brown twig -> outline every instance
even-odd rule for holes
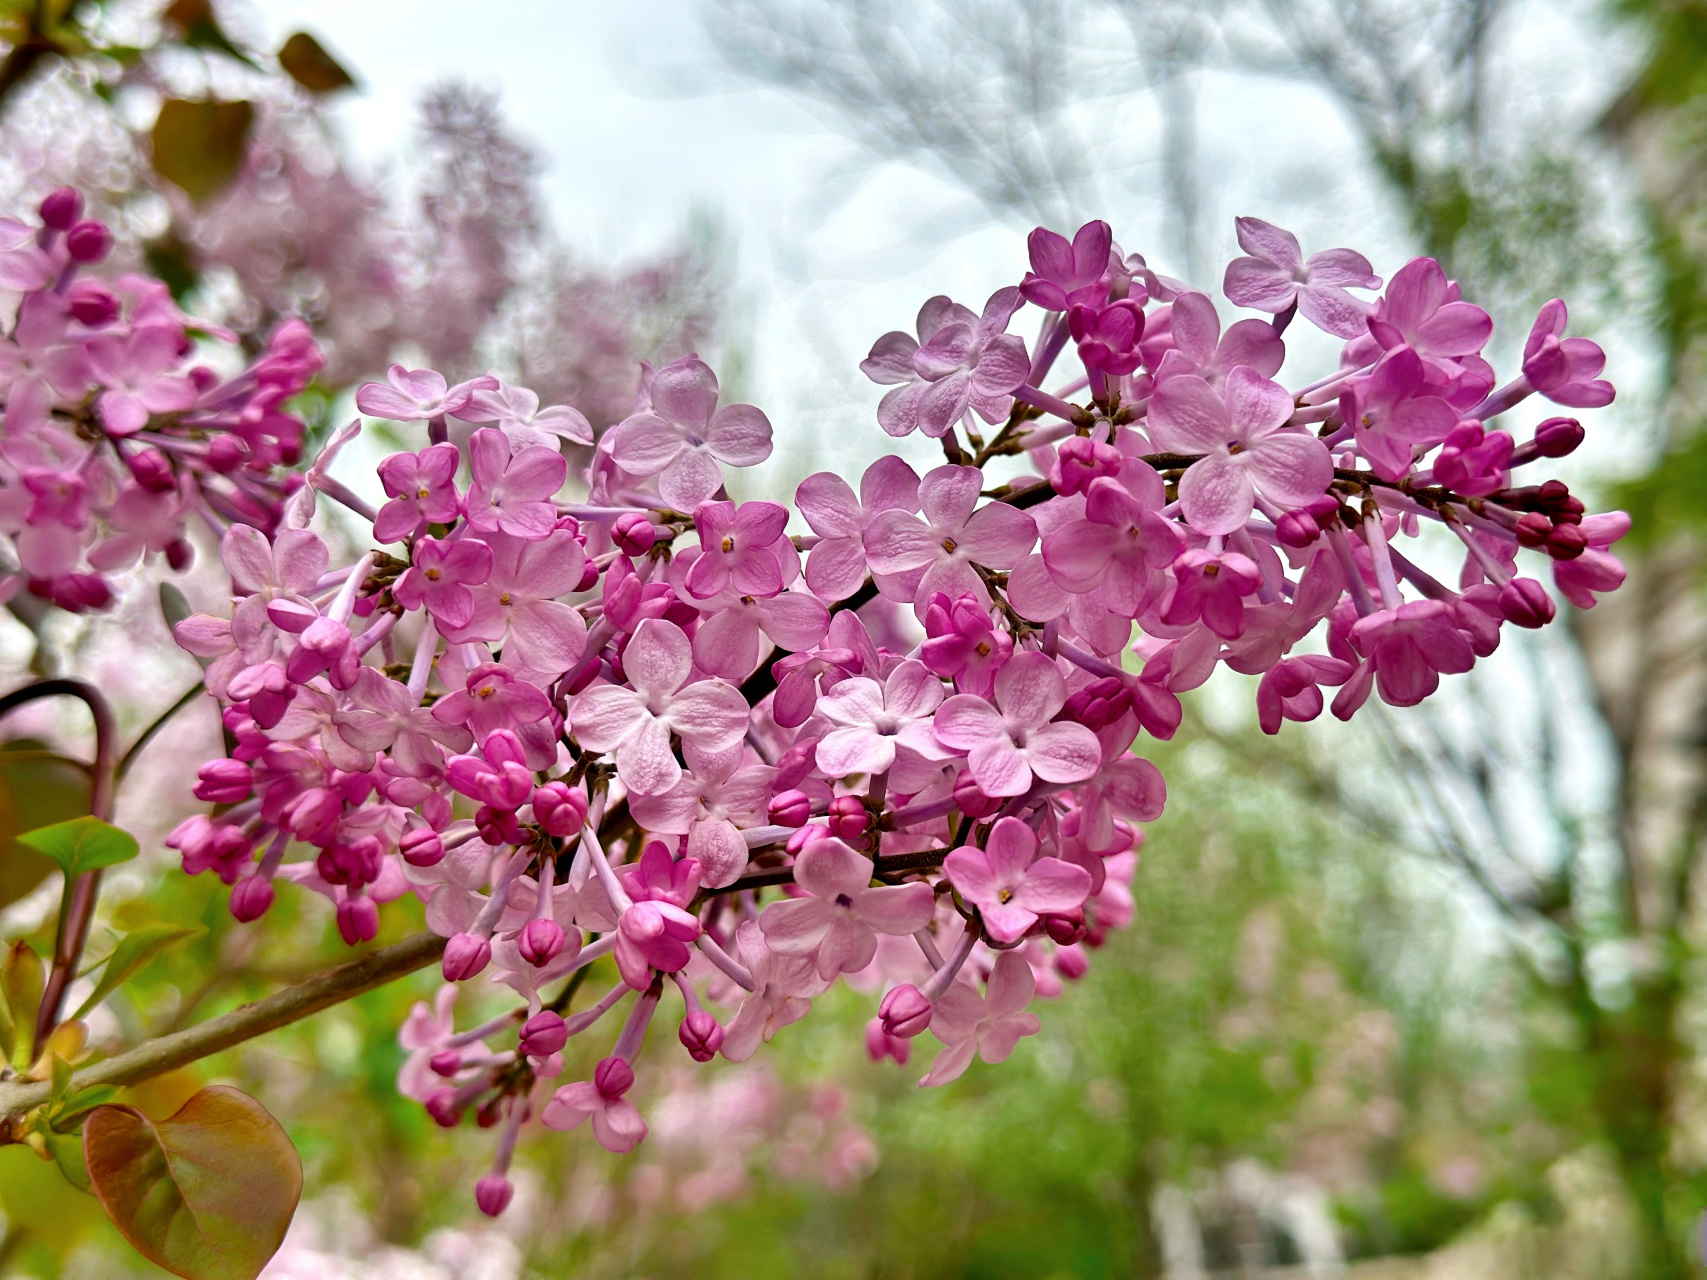
[[[151,1041],[72,1074],[71,1089],[76,1090],[98,1085],[125,1086],[151,1079],[317,1013],[430,965],[441,957],[447,940],[429,932],[423,932],[199,1025]],[[48,1101],[52,1082],[0,1082],[0,1117],[8,1117]]]

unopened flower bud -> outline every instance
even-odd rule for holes
[[[1555,417],[1542,422],[1536,429],[1534,439],[1536,450],[1542,457],[1557,458],[1569,455],[1582,443],[1585,433],[1579,421],[1573,418]]]
[[[1552,621],[1556,612],[1555,606],[1543,585],[1538,580],[1527,578],[1512,578],[1501,590],[1498,598],[1500,610],[1507,621],[1524,628],[1537,629]]]
[[[446,982],[458,982],[474,977],[485,969],[491,958],[491,947],[487,940],[468,933],[459,933],[449,939],[442,960],[441,971]]]
[[[1056,971],[1064,978],[1070,981],[1077,981],[1089,970],[1089,962],[1082,949],[1074,944],[1057,949],[1053,958]]]
[[[269,879],[261,875],[252,875],[241,880],[233,887],[229,905],[232,916],[241,923],[248,923],[260,918],[269,910],[276,894]]]
[[[1058,494],[1069,495],[1081,493],[1097,478],[1117,475],[1123,461],[1118,450],[1110,444],[1094,441],[1087,437],[1071,437],[1059,446],[1056,463],[1051,469],[1050,478]]]
[[[405,832],[399,842],[399,850],[408,865],[425,868],[435,865],[443,859],[445,852],[442,840],[438,833],[427,827],[417,827]]]
[[[627,512],[617,517],[612,526],[611,535],[613,545],[629,557],[644,556],[656,544],[656,531],[649,517],[639,512]]]
[[[680,1025],[678,1034],[680,1041],[694,1060],[701,1063],[709,1062],[720,1049],[725,1037],[725,1030],[710,1013],[700,1009],[689,1011]]]
[[[564,929],[553,919],[536,919],[528,922],[521,931],[517,942],[518,950],[526,961],[536,967],[542,967],[549,963],[561,953],[565,944]]]
[[[1520,517],[1515,528],[1515,534],[1520,545],[1530,549],[1537,549],[1546,545],[1553,530],[1553,521],[1545,513],[1530,511]]]
[[[235,804],[247,798],[252,790],[253,776],[247,765],[233,759],[220,759],[204,763],[198,770],[198,781],[192,792],[199,800],[218,804]]]
[[[193,545],[184,539],[178,538],[168,543],[164,551],[169,567],[176,572],[184,572],[194,563],[195,555]]]
[[[868,1054],[874,1063],[891,1057],[898,1065],[905,1065],[910,1058],[911,1046],[910,1040],[891,1035],[884,1028],[883,1020],[879,1017],[868,1021],[865,1033],[865,1041]]]
[[[238,437],[228,434],[217,435],[209,444],[205,457],[208,466],[213,470],[220,473],[227,473],[241,466],[249,454],[248,446]]]
[[[445,1078],[453,1077],[463,1067],[463,1056],[455,1049],[445,1049],[433,1055],[429,1061],[429,1067],[436,1074]]]
[[[799,790],[789,790],[774,796],[767,805],[767,816],[773,825],[798,828],[802,826],[811,818],[811,800],[807,794]]]
[[[339,932],[346,944],[353,945],[359,942],[371,941],[378,933],[378,908],[372,899],[365,896],[347,899],[337,905],[336,921]]]
[[[481,1212],[495,1218],[502,1214],[512,1199],[514,1192],[513,1184],[504,1176],[496,1174],[490,1174],[477,1181],[475,1192],[476,1202]]]
[[[544,1010],[530,1018],[521,1028],[520,1048],[523,1054],[530,1057],[544,1058],[563,1049],[568,1039],[568,1031],[563,1018],[552,1010]]]
[[[1553,559],[1565,561],[1576,559],[1587,549],[1587,537],[1579,524],[1561,523],[1554,526],[1547,540],[1546,551]]]
[[[915,985],[904,984],[887,991],[880,1004],[879,1017],[886,1034],[903,1039],[909,1039],[922,1033],[931,1024],[932,1004]]]
[[[1321,533],[1320,525],[1314,518],[1301,511],[1289,511],[1280,516],[1276,523],[1276,538],[1282,544],[1293,549],[1301,549],[1310,545]]]
[[[592,559],[584,559],[582,573],[574,589],[578,592],[589,590],[598,583],[602,572]]]
[[[1060,946],[1068,946],[1080,942],[1085,936],[1086,930],[1082,911],[1071,914],[1047,914],[1040,918],[1045,931],[1051,940]]]
[[[93,263],[102,260],[111,248],[112,238],[110,231],[103,223],[95,220],[83,220],[72,225],[66,233],[66,249],[72,259],[81,263]]]
[[[634,1081],[634,1073],[629,1063],[622,1058],[611,1056],[603,1059],[596,1065],[593,1082],[600,1094],[608,1099],[622,1096],[628,1092]]]
[[[67,292],[66,300],[73,318],[88,328],[102,328],[112,323],[120,313],[119,299],[105,283],[91,278],[76,280]]]
[[[580,830],[586,819],[587,803],[584,793],[561,781],[555,781],[534,789],[531,800],[535,821],[547,834],[557,837],[567,837]]]
[[[868,825],[868,816],[862,797],[848,795],[838,797],[831,801],[828,814],[829,824],[832,835],[845,841],[854,841],[864,836]]]
[[[953,790],[953,798],[956,805],[965,816],[972,820],[980,820],[997,812],[1004,803],[1003,799],[986,795],[977,785],[970,770],[966,770],[957,778]]]
[[[449,1087],[442,1087],[431,1092],[424,1103],[424,1107],[433,1120],[442,1127],[448,1128],[455,1127],[460,1120],[462,1112],[456,1101],[456,1090]]]
[[[65,231],[75,224],[82,211],[83,203],[80,193],[73,187],[63,187],[53,190],[44,197],[39,207],[39,215],[44,226],[57,231]]]
[[[479,835],[487,843],[493,845],[519,845],[525,842],[525,837],[514,811],[493,809],[490,805],[482,805],[476,812],[474,821]]]
[[[504,1095],[497,1095],[480,1104],[475,1113],[476,1124],[481,1128],[490,1128],[495,1126],[501,1118],[501,1105],[504,1099]]]

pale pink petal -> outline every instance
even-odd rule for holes
[[[1248,523],[1254,505],[1255,491],[1249,471],[1248,454],[1236,458],[1221,451],[1204,456],[1187,469],[1179,484],[1179,492],[1183,513],[1194,530],[1206,536],[1231,534]]]
[[[1101,764],[1101,747],[1094,733],[1082,725],[1069,722],[1055,722],[1029,732],[1025,752],[1031,770],[1044,781],[1059,784],[1081,781],[1092,776]]]

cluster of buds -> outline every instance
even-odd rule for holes
[[[73,612],[106,607],[114,597],[111,576],[159,552],[175,570],[187,567],[192,555],[185,524],[197,516],[218,532],[238,523],[273,532],[285,500],[303,481],[288,470],[299,461],[305,426],[287,407],[322,367],[322,356],[308,327],[297,319],[280,324],[261,354],[245,363],[235,335],[185,317],[161,281],[128,274],[110,282],[88,271],[107,256],[113,239],[103,223],[82,217],[80,195],[67,187],[45,197],[35,225],[0,218],[0,285],[17,303],[0,344],[0,400],[4,407],[4,440],[0,444],[0,531],[8,537],[12,560],[0,577],[0,597],[22,589]]]
[[[1372,694],[1410,706],[1497,646],[1504,623],[1538,627],[1554,616],[1551,593],[1516,567],[1519,548],[1540,549],[1562,594],[1586,606],[1623,577],[1608,548],[1628,519],[1587,515],[1560,483],[1514,488],[1512,469],[1575,448],[1581,427],[1555,418],[1523,445],[1490,421],[1533,393],[1579,409],[1611,400],[1598,347],[1563,333],[1563,304],[1542,311],[1519,378],[1501,388],[1481,354],[1492,326],[1428,258],[1406,264],[1383,293],[1366,260],[1346,249],[1304,257],[1288,232],[1244,219],[1225,294],[1268,315],[1221,327],[1212,301],[1118,250],[1105,223],[1031,237],[1032,270],[976,312],[940,297],[924,304],[915,335],[884,335],[863,367],[885,385],[879,425],[940,438],[946,463],[921,475],[897,456],[879,458],[854,487],[831,472],[809,477],[788,508],[726,498],[723,471],[768,457],[771,425],[752,405],[723,405],[713,370],[693,356],[644,374],[636,411],[598,440],[581,501],[568,501],[560,437],[592,442],[584,418],[489,376],[452,387],[435,371],[397,368],[357,396],[365,412],[427,425],[422,447],[380,465],[387,505],[368,509],[326,474],[346,428],[313,465],[275,535],[233,526],[222,548],[238,596],[232,617],[185,620],[178,639],[203,659],[235,750],[202,769],[199,795],[224,807],[173,833],[187,870],[220,873],[240,919],[263,915],[281,878],[329,896],[348,942],[374,937],[379,904],[413,892],[446,942],[441,999],[410,1017],[400,1088],[446,1125],[470,1114],[502,1133],[477,1201],[490,1214],[509,1202],[508,1164],[524,1121],[590,1129],[610,1151],[630,1151],[648,1132],[632,1096],[637,1056],[659,1011],[679,1007],[678,1039],[695,1061],[746,1059],[842,977],[878,990],[866,1049],[903,1064],[926,1029],[942,1044],[921,1083],[939,1086],[1039,1030],[1031,1002],[1085,973],[1091,951],[1128,919],[1141,826],[1162,814],[1164,779],[1134,744],[1175,733],[1180,697],[1222,665],[1255,676],[1261,727],[1333,713],[1349,719]],[[1278,383],[1286,327],[1298,314],[1347,342],[1337,369],[1293,391]],[[375,548],[336,570],[308,522],[320,492],[371,520]],[[1455,589],[1396,549],[1426,520],[1445,525],[1466,549]],[[513,1012],[460,1031],[453,1017],[457,985],[480,978],[514,989]],[[620,1029],[589,1080],[559,1085],[565,1046],[621,1008]],[[610,955],[618,980],[585,1008],[574,1008],[587,965]],[[1022,453],[1036,475],[993,486],[986,464]],[[1034,348],[1006,330],[1027,303],[1044,313]],[[1081,367],[1051,378],[1070,343]]]

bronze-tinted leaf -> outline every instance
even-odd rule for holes
[[[325,94],[354,87],[355,81],[314,37],[304,32],[297,32],[290,36],[278,52],[279,63],[288,75],[310,93]]]
[[[43,749],[39,741],[17,740],[0,747],[0,908],[35,890],[56,869],[53,861],[46,854],[17,842],[17,835],[89,812],[90,784],[87,770],[79,763]]]
[[[225,188],[241,169],[254,112],[248,101],[221,102],[169,99],[162,105],[151,134],[152,161],[156,174],[182,188],[194,201],[203,202]]]
[[[84,1126],[83,1148],[92,1189],[121,1233],[147,1259],[188,1280],[255,1280],[281,1243],[301,1195],[301,1164],[282,1127],[257,1101],[228,1086],[212,1086],[197,1093],[170,1119],[155,1122],[133,1106],[102,1106],[90,1112]]]

